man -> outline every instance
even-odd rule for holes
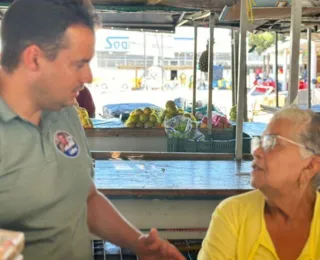
[[[24,254],[26,260],[83,260],[92,258],[91,251],[90,232],[117,245],[134,250],[140,259],[170,259],[177,260],[184,259],[177,249],[165,241],[159,238],[156,230],[152,230],[148,235],[144,235],[124,219],[108,200],[98,192],[91,178],[93,173],[92,160],[88,151],[85,137],[76,112],[73,106],[81,88],[86,83],[90,83],[92,79],[89,63],[94,53],[94,23],[88,11],[84,9],[80,1],[64,0],[17,0],[9,7],[2,22],[2,45],[0,101],[0,228],[22,231],[26,237],[26,246]],[[72,152],[62,152],[55,143],[63,133],[73,142]]]

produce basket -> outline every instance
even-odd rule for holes
[[[203,141],[196,141],[184,139],[168,138],[167,143],[167,152],[182,152],[205,153],[227,153],[234,154],[235,150],[235,139],[229,140],[216,140],[212,139]],[[251,147],[250,142],[251,144],[251,138],[246,136],[243,140],[243,153],[250,153]]]

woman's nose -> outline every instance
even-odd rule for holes
[[[263,147],[262,149],[261,145],[258,146],[254,148],[256,149],[253,149],[252,153],[253,157],[260,158],[262,157],[263,153]]]

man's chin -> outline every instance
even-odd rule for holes
[[[73,106],[78,104],[77,100],[75,99],[77,98],[74,98],[68,101],[63,104],[63,108],[66,107],[68,107]]]

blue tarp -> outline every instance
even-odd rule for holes
[[[91,119],[93,123],[95,129],[96,128],[121,128],[126,126],[124,126],[124,122],[122,122],[120,118],[111,118],[109,119]]]
[[[133,110],[141,108],[142,109],[146,107],[149,107],[153,109],[161,110],[162,108],[153,104],[149,103],[122,103],[120,104],[110,104],[103,106],[103,115],[105,118],[118,117],[122,114],[128,114],[132,112]]]

